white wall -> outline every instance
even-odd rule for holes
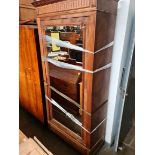
[[[118,99],[117,99],[119,91],[120,91],[119,88],[122,71],[123,64],[127,54],[127,48],[124,47],[128,47],[127,44],[129,44],[130,36],[130,31],[132,24],[133,21],[131,19],[134,15],[133,10],[134,4],[131,8],[131,2],[133,5],[134,1],[135,0],[120,0],[118,4],[118,9],[117,13],[116,26],[114,42],[113,56],[112,61],[112,66],[110,82],[109,99],[108,105],[107,120],[106,133],[105,137],[105,141],[110,144],[112,144],[114,140],[116,132],[116,121],[119,121],[114,117],[116,117],[116,113],[118,110]]]

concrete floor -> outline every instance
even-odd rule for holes
[[[54,155],[80,155],[80,153],[78,152],[68,144],[56,135],[51,131],[45,127],[36,119],[30,114],[26,112],[23,108],[20,107],[19,110],[19,127],[22,132],[28,137],[32,137],[36,136]],[[116,153],[112,152],[109,148],[108,150],[104,145],[97,153],[97,155],[133,155],[135,154],[135,150],[134,149],[124,145],[123,148],[123,150]]]

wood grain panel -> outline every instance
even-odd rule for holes
[[[97,108],[106,101],[108,100],[109,86],[110,77],[110,73],[111,69],[109,68],[110,69],[103,70],[99,72],[94,74],[93,79],[93,91],[92,95],[93,96],[92,98],[93,102],[93,106],[92,113],[94,110],[95,112]]]
[[[111,42],[114,41],[114,37],[115,25],[116,16],[114,15],[102,12],[97,12],[97,17],[96,21],[97,21],[96,25],[96,29],[95,44],[95,51],[99,50],[100,49]],[[97,69],[97,67],[96,63],[98,63],[98,61],[95,61],[94,64],[94,69]],[[107,52],[105,51],[106,50],[102,51],[98,54],[94,55],[97,56],[101,53]],[[112,51],[112,48],[108,49]]]
[[[107,102],[104,103],[92,114],[91,119],[91,123],[92,121],[91,126],[91,131],[93,131],[105,118],[106,120],[107,114]]]
[[[115,0],[66,0],[42,0],[38,1],[34,1],[32,4],[36,7],[39,7],[39,12],[37,13],[42,14],[47,13],[47,9],[48,11],[50,8],[50,12],[57,12],[69,10],[72,10],[84,8],[89,8],[93,7],[97,9],[96,10],[102,11],[114,14],[116,14],[117,8],[117,1]]]
[[[39,12],[37,13],[42,14],[48,13],[47,12],[48,9],[49,10],[50,8],[50,11],[48,11],[49,12],[58,12],[63,11],[76,9],[88,7],[90,6],[90,1],[88,0],[72,0],[64,1],[65,0],[61,1],[55,2],[51,4],[50,5],[51,1],[50,3],[49,1],[49,5],[41,4],[39,5],[39,2],[38,5],[38,6],[43,5],[44,6],[39,7]],[[34,7],[37,2],[32,4],[34,5]]]
[[[99,143],[97,142],[101,140],[104,141],[105,132],[106,122],[106,120],[96,131],[91,134],[91,138],[89,139],[91,139],[90,143],[90,147],[91,149],[94,145],[95,146],[96,143]]]
[[[34,1],[32,0],[19,0],[19,4],[22,5],[32,6],[32,4],[30,4]]]
[[[114,14],[118,13],[117,12],[117,1],[115,0],[97,0],[97,10],[98,10],[109,13]]]
[[[36,10],[32,8],[29,8],[24,6],[20,6],[19,12],[20,18],[19,16],[20,20],[21,21],[32,20],[36,19]]]
[[[37,14],[36,13],[36,9],[31,3],[34,1],[32,0],[20,0],[19,3],[19,14],[20,18],[19,16],[20,21],[31,20],[37,19],[36,18]]]
[[[109,48],[103,50],[95,55],[94,60],[94,69],[98,69],[112,62],[112,51],[113,47],[109,47]]]
[[[40,77],[38,63],[38,59],[37,55],[36,44],[34,28],[27,26],[20,26],[19,33],[19,57],[19,64],[20,68],[19,73],[19,82],[20,87],[19,88],[20,104],[30,112],[37,118],[41,121],[43,122],[44,121],[43,110],[42,98],[40,81]]]

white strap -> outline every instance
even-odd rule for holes
[[[94,128],[92,132],[91,130],[91,132],[86,129],[82,126],[82,123],[78,120],[71,114],[68,112],[55,101],[56,100],[50,99],[45,95],[46,98],[49,102],[55,106],[64,113],[65,113],[67,117],[68,117],[75,123],[82,128],[82,129],[91,134],[97,130],[101,125],[102,123],[106,121],[106,117],[102,122],[101,120],[101,124],[100,122],[95,129]]]
[[[97,73],[98,72],[106,69],[111,67],[112,64],[110,63],[102,67],[100,67],[100,68],[93,71],[88,70],[83,68],[80,66],[78,66],[66,63],[60,61],[54,60],[50,58],[44,58],[41,60],[49,62],[54,65],[58,67],[64,68],[67,69],[77,70],[80,71],[93,74],[93,73]]]
[[[111,42],[100,49],[94,52],[94,54],[95,54],[101,51],[110,47],[114,45],[114,42],[113,41]]]
[[[71,49],[78,51],[89,53],[91,54],[95,54],[99,52],[112,46],[113,46],[114,42],[113,41],[104,46],[98,50],[94,52],[90,51],[78,46],[74,45],[69,42],[64,41],[57,39],[53,37],[51,37],[47,35],[45,35],[45,38],[46,42],[55,44],[60,47],[63,47]]]
[[[88,51],[90,50],[83,49],[83,53],[84,52],[92,54],[95,54],[100,52],[114,45],[114,41],[113,41],[108,44],[104,46],[98,50],[94,52]]]
[[[86,113],[90,116],[92,115],[88,112],[82,109],[80,105],[78,104],[80,103],[78,103],[66,95],[61,92],[55,88],[51,86],[49,86],[51,89],[52,90],[58,94],[62,97],[64,98],[76,106],[82,111]]]
[[[77,125],[82,126],[82,123],[78,120],[71,114],[68,112],[55,101],[56,100],[50,99],[46,96],[45,96],[47,100],[55,106],[64,113],[67,115],[65,116],[68,116],[71,120],[77,124]]]

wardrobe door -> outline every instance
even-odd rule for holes
[[[27,110],[31,113],[38,119],[43,122],[44,120],[43,110],[42,97],[40,79],[39,68],[38,63],[38,59],[36,46],[35,33],[35,29],[34,27],[24,26],[20,26],[19,35],[19,57],[19,67],[20,65],[19,72],[19,88],[20,104]]]

